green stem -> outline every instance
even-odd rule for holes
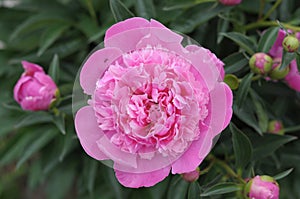
[[[258,22],[251,23],[245,26],[245,29],[246,31],[249,30],[262,27],[265,27],[278,26],[278,22],[274,21],[256,21]],[[299,26],[295,26],[285,23],[281,23],[285,28],[293,30],[295,32],[300,32],[300,28]]]
[[[284,132],[289,132],[300,131],[300,125],[296,125],[298,126],[295,126],[284,128]]]
[[[269,17],[273,12],[280,4],[282,1],[283,0],[277,0],[270,10],[267,12],[265,16],[261,19],[262,21],[268,18],[269,18]]]
[[[227,163],[219,159],[218,159],[212,155],[209,155],[208,158],[209,159],[213,162],[217,164],[223,168],[228,174],[230,176],[236,179],[241,183],[244,184],[246,183],[244,179],[235,172],[234,171],[232,168],[227,165]]]
[[[262,17],[265,6],[265,0],[260,0],[260,6],[258,18],[259,19],[263,18]]]

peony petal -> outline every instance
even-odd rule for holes
[[[81,144],[88,155],[98,160],[102,160],[107,159],[107,158],[98,147],[96,141],[103,137],[103,132],[100,130],[96,121],[95,114],[93,108],[90,106],[85,106],[78,111],[75,117],[75,126],[77,134]]]
[[[30,75],[30,76],[34,74],[36,72],[40,72],[44,73],[44,71],[42,67],[36,64],[26,61],[23,61],[21,62],[25,71],[25,75]]]
[[[295,60],[293,60],[290,65],[290,70],[288,74],[285,78],[286,83],[288,84],[290,88],[294,89],[296,91],[300,92],[300,74],[298,70],[297,64]]]
[[[278,32],[277,37],[273,45],[269,51],[269,54],[274,57],[281,57],[283,49],[282,44],[282,43],[284,39],[286,34],[284,30],[280,29]]]
[[[134,17],[121,22],[115,24],[109,28],[106,32],[105,37],[105,41],[115,35],[129,30],[134,29],[146,27],[149,27],[149,21],[143,18],[138,17]]]
[[[40,72],[36,72],[34,75],[34,78],[39,82],[44,85],[45,85],[47,89],[53,92],[52,94],[54,94],[57,89],[57,86],[56,85],[50,76]]]
[[[16,84],[14,88],[14,98],[19,104],[20,102],[21,99],[19,98],[20,94],[20,89],[22,85],[31,79],[32,78],[28,76],[24,76],[20,78]]]
[[[124,186],[132,188],[147,187],[148,187],[152,186],[166,178],[169,174],[170,170],[170,167],[166,167],[152,172],[144,173],[132,173],[124,172],[116,170],[115,171],[116,176],[119,182]]]
[[[222,79],[221,75],[222,71],[220,70],[218,65],[211,55],[212,53],[206,49],[193,45],[193,47],[187,46],[181,53],[179,52],[181,55],[191,62],[195,69],[197,70],[198,74],[194,74],[195,76],[196,77],[200,75],[202,79],[198,79],[198,81],[203,82],[207,87],[210,92],[213,88],[214,90],[215,85],[218,81]]]
[[[94,91],[96,87],[96,83],[97,81],[103,74],[106,70],[109,65],[115,60],[122,55],[122,53],[119,49],[115,48],[106,48],[99,50],[90,55],[90,56],[86,61],[82,68],[80,75],[80,84],[86,94],[91,95]]]
[[[135,169],[137,168],[137,164],[136,159],[137,155],[123,151],[115,145],[109,140],[107,136],[104,136],[98,140],[97,141],[98,148],[108,157],[116,163],[117,163],[128,169],[128,166],[130,170]]]
[[[25,97],[20,103],[22,109],[27,110],[35,111],[44,110],[48,110],[50,104],[52,99],[52,95],[45,95],[47,96],[34,97],[28,96],[30,97]]]
[[[210,100],[209,107],[210,105],[209,114],[209,118],[206,122],[205,120],[206,125],[210,127],[212,131],[213,135],[213,137],[220,133],[229,123],[230,120],[232,116],[232,92],[229,87],[224,83],[222,82],[217,84],[215,88],[210,93]]]

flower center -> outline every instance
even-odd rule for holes
[[[201,82],[197,82],[194,75],[190,70],[191,66],[190,63],[174,53],[161,49],[151,47],[124,54],[121,58],[115,61],[108,69],[102,78],[98,80],[96,89],[92,99],[92,104],[94,108],[99,126],[115,145],[117,145],[121,150],[133,153],[142,153],[152,151],[158,151],[161,153],[179,153],[183,151],[191,141],[198,139],[199,133],[199,122],[203,121],[207,115],[208,92]]]

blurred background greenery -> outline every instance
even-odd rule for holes
[[[234,184],[236,181],[222,165],[213,164],[208,173],[203,173],[197,182],[189,183],[182,180],[180,176],[170,176],[165,180],[152,188],[130,189],[122,187],[116,180],[112,169],[94,160],[85,154],[78,141],[74,128],[72,110],[72,89],[77,72],[87,55],[102,41],[107,28],[116,22],[134,16],[140,16],[148,19],[154,18],[172,29],[188,35],[213,52],[226,63],[225,69],[227,73],[234,74],[242,80],[240,87],[234,94],[234,116],[232,121],[238,127],[227,128],[222,134],[211,154],[200,166],[200,171],[208,166],[213,158],[217,158],[244,178],[249,177],[254,174],[265,174],[273,176],[284,171],[294,168],[291,174],[279,181],[282,198],[291,199],[300,198],[300,142],[296,139],[300,133],[297,129],[284,135],[265,134],[270,119],[280,119],[286,127],[300,125],[300,95],[281,82],[273,82],[261,80],[251,82],[249,75],[248,59],[257,49],[262,31],[267,28],[255,23],[264,16],[270,15],[265,20],[273,21],[278,20],[298,27],[300,23],[300,0],[277,1],[273,0],[244,0],[240,6],[224,6],[212,1],[194,0],[67,0],[0,0],[0,155],[0,198],[6,199],[19,198],[47,198],[51,199],[78,198],[116,199],[135,198],[153,199],[164,198],[176,199],[189,198],[204,198],[240,198],[239,194],[229,191],[231,187],[233,191],[241,189]],[[21,64],[22,59],[42,65],[46,72],[52,64],[58,69],[59,78],[56,82],[61,92],[62,101],[58,108],[62,114],[58,115],[46,112],[25,112],[13,101],[13,87],[23,71]],[[207,194],[216,184],[225,182],[225,194],[213,195]],[[281,3],[269,14],[268,12],[276,2]],[[236,165],[238,157],[242,165]],[[240,151],[246,151],[243,155]]]

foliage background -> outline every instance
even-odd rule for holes
[[[296,0],[244,0],[240,6],[227,7],[212,1],[196,0],[109,0],[0,0],[0,148],[0,198],[47,198],[51,199],[74,198],[103,198],[107,199],[142,198],[147,199],[168,198],[172,199],[191,198],[203,198],[241,198],[241,185],[244,178],[248,178],[256,174],[261,175],[265,174],[273,176],[279,173],[278,179],[290,173],[287,177],[278,180],[281,190],[281,198],[300,198],[300,144],[299,140],[300,110],[300,94],[288,88],[284,83],[263,80],[251,81],[252,75],[249,70],[248,60],[252,53],[270,47],[275,38],[268,40],[261,40],[261,32],[269,26],[278,27],[276,20],[292,25],[299,31],[300,17],[300,2]],[[148,19],[152,18],[156,19],[172,29],[188,35],[213,52],[225,62],[226,73],[235,74],[241,81],[239,88],[234,91],[234,114],[231,126],[224,131],[211,153],[200,166],[201,176],[197,182],[189,183],[182,180],[180,176],[170,176],[162,182],[151,188],[129,189],[122,187],[115,179],[113,170],[92,159],[82,150],[74,130],[72,110],[72,89],[77,72],[88,53],[102,41],[105,31],[117,20],[122,20],[132,16],[140,16]],[[62,100],[59,106],[60,115],[47,112],[24,112],[13,100],[13,87],[23,71],[20,63],[22,59],[39,64],[55,78],[61,92]],[[277,135],[266,133],[268,122],[273,119],[281,120],[288,129],[286,135]],[[263,25],[263,21],[271,21],[271,23]]]

